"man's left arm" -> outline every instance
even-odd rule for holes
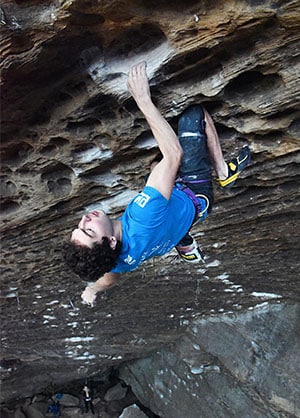
[[[94,283],[86,287],[84,291],[81,296],[82,300],[86,303],[92,306],[93,306],[94,303],[96,299],[97,294],[105,291],[116,284],[118,282],[120,274],[116,273],[108,272],[110,273],[106,273]]]

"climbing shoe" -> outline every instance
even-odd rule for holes
[[[178,245],[175,247],[177,251],[180,258],[187,262],[192,263],[199,263],[200,261],[205,262],[203,253],[201,251],[195,239],[193,239],[193,241],[190,245],[182,246]]]
[[[219,184],[224,188],[229,188],[234,185],[235,182],[241,171],[247,166],[250,161],[250,150],[248,146],[247,145],[240,149],[240,150],[237,157],[233,159],[227,163],[228,169],[228,176],[225,180],[218,179]]]

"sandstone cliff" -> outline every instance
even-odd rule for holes
[[[2,96],[1,161],[1,231],[2,235],[1,312],[2,342],[1,346],[2,400],[30,396],[49,386],[102,374],[126,361],[147,356],[168,344],[172,344],[192,328],[195,321],[233,312],[236,319],[232,326],[239,330],[239,315],[264,302],[271,311],[279,304],[285,322],[297,323],[299,293],[299,5],[297,0],[160,1],[150,0],[109,0],[98,1],[78,0],[40,1],[1,0],[1,92]],[[154,260],[127,277],[92,309],[80,304],[80,294],[85,285],[63,267],[59,248],[85,210],[99,205],[113,216],[118,216],[131,198],[141,187],[150,162],[157,153],[157,148],[145,121],[129,96],[126,87],[126,74],[129,66],[143,59],[147,61],[153,97],[160,110],[175,128],[180,112],[191,103],[202,102],[213,116],[226,157],[234,155],[239,147],[247,143],[252,151],[252,163],[231,191],[225,192],[215,185],[215,207],[209,218],[193,230],[206,255],[206,265],[191,267],[173,259],[173,254]],[[282,392],[274,378],[274,396],[270,405],[270,414],[296,414],[295,400]],[[295,371],[285,374],[287,387],[300,385]],[[299,356],[299,329],[295,329],[293,344],[295,356]],[[266,315],[266,341],[280,342],[270,339],[272,320]],[[251,397],[262,396],[259,387],[251,390]],[[220,416],[228,417],[226,406]]]

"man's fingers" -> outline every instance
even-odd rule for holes
[[[146,61],[143,61],[139,63],[135,65],[134,65],[131,67],[129,72],[129,76],[136,76],[144,74],[146,69]]]
[[[130,68],[129,75],[127,82],[127,86],[130,93],[136,102],[139,107],[145,101],[149,100],[150,96],[150,92],[149,83],[146,71],[146,61],[143,61],[135,65]]]
[[[92,307],[94,306],[95,298],[96,300],[96,295],[90,287],[87,287],[82,294],[81,297],[84,303],[87,304]]]
[[[94,307],[94,302],[86,300],[87,299],[82,298],[82,303],[89,306]]]
[[[138,74],[142,74],[145,73],[146,67],[146,61],[141,61],[143,62],[138,63],[136,67],[137,67],[136,70]]]
[[[138,64],[134,65],[130,68],[129,75],[132,77],[136,76],[138,73]]]
[[[131,67],[129,71],[129,76],[127,81],[127,85],[129,90],[130,91],[132,95],[136,89],[137,91],[137,88],[140,88],[140,84],[143,83],[148,82],[146,71],[146,61],[143,61]]]

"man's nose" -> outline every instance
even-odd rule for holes
[[[83,215],[83,216],[80,221],[78,227],[80,228],[84,228],[85,224],[91,220],[90,216],[88,215]]]

